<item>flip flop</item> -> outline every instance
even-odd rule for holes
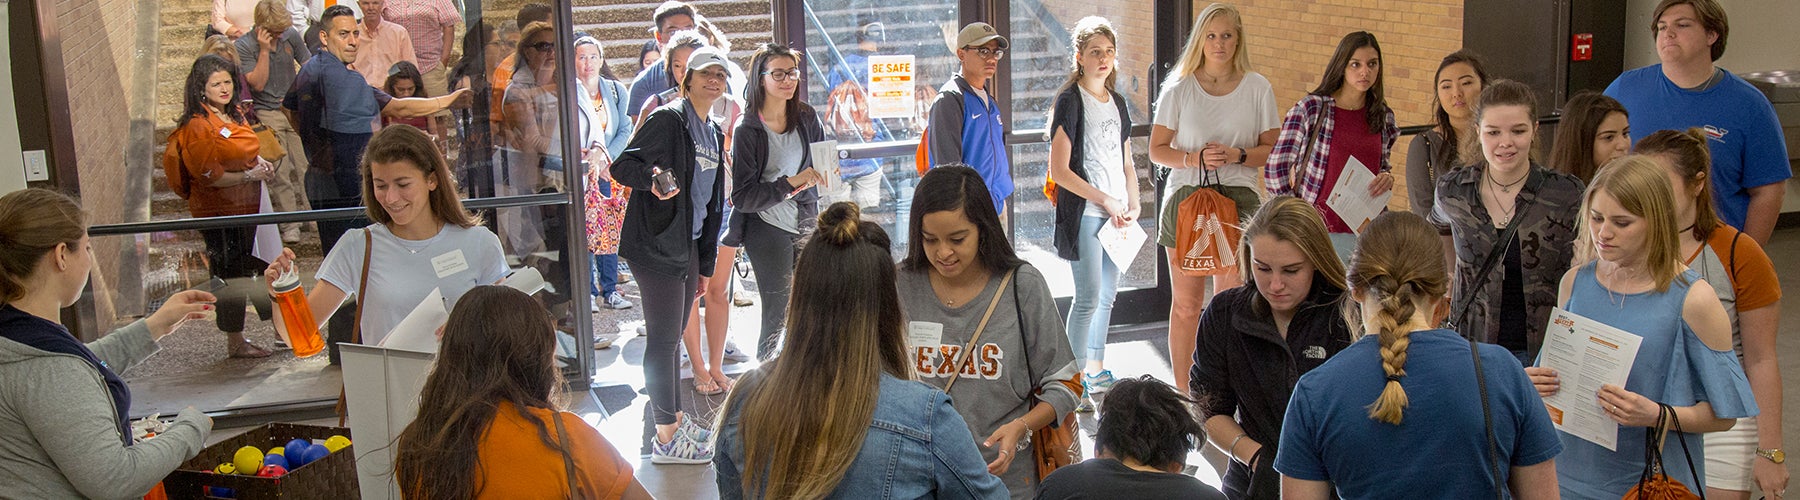
[[[722,394],[726,391],[720,387],[717,383],[711,380],[702,381],[696,378],[693,383],[696,392],[701,395],[710,396]]]

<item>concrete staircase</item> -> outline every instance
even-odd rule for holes
[[[207,0],[160,0],[160,18],[158,38],[158,64],[155,76],[157,85],[157,100],[155,112],[156,140],[154,165],[158,166],[152,176],[151,220],[179,219],[187,216],[186,202],[169,189],[161,168],[161,157],[167,137],[175,129],[175,122],[183,108],[183,92],[187,76],[205,41],[205,35],[210,18],[211,1]]]
[[[626,83],[642,69],[638,57],[641,45],[652,38],[652,17],[661,0],[574,0],[573,18],[576,30],[593,36],[601,41],[606,50],[604,56],[616,76]],[[718,27],[732,43],[731,59],[741,67],[746,66],[757,45],[771,41],[772,23],[771,8],[769,0],[691,0],[697,11]]]

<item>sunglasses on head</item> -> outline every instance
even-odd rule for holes
[[[540,52],[550,52],[555,48],[555,43],[546,41],[532,44],[528,46]]]

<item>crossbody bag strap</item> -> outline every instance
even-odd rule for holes
[[[588,498],[584,491],[579,487],[576,468],[572,458],[572,442],[566,429],[560,414],[553,414],[551,418],[554,422],[561,448],[560,454],[564,465],[566,479],[570,498],[579,499],[584,499]]]
[[[968,360],[971,352],[976,346],[985,328],[1013,277],[1015,271],[1008,271],[1004,276],[1002,281],[996,289],[988,307],[973,334],[968,344],[952,365],[953,371],[950,379],[943,390],[948,394],[955,382],[960,379],[960,373],[963,362]]]
[[[352,343],[361,343],[361,322],[363,314],[363,307],[366,302],[366,292],[372,254],[372,231],[368,228],[364,228],[365,238],[365,250],[362,263],[362,268],[356,298],[355,319],[352,336]]]
[[[1489,473],[1494,485],[1495,499],[1505,499],[1505,485],[1502,479],[1500,464],[1500,457],[1494,427],[1483,366],[1476,341],[1471,336],[1468,340],[1478,384],[1478,390],[1481,403],[1489,461]]]
[[[1477,294],[1473,291],[1482,289],[1489,279],[1491,271],[1505,253],[1507,247],[1516,234],[1519,224],[1517,215],[1502,232],[1475,275],[1474,285],[1466,288],[1472,291],[1464,296],[1452,310],[1453,314],[1449,318],[1453,320],[1448,326],[1458,329],[1462,328],[1468,312]],[[1530,186],[1534,194],[1541,185],[1542,178],[1540,178]],[[1529,202],[1523,206],[1515,205],[1514,213],[1519,214],[1525,208],[1529,206]],[[1468,336],[1473,341],[1474,334]]]

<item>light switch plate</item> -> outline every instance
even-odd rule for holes
[[[41,181],[49,181],[49,174],[46,153],[44,150],[33,150],[23,152],[26,181],[30,182]]]

